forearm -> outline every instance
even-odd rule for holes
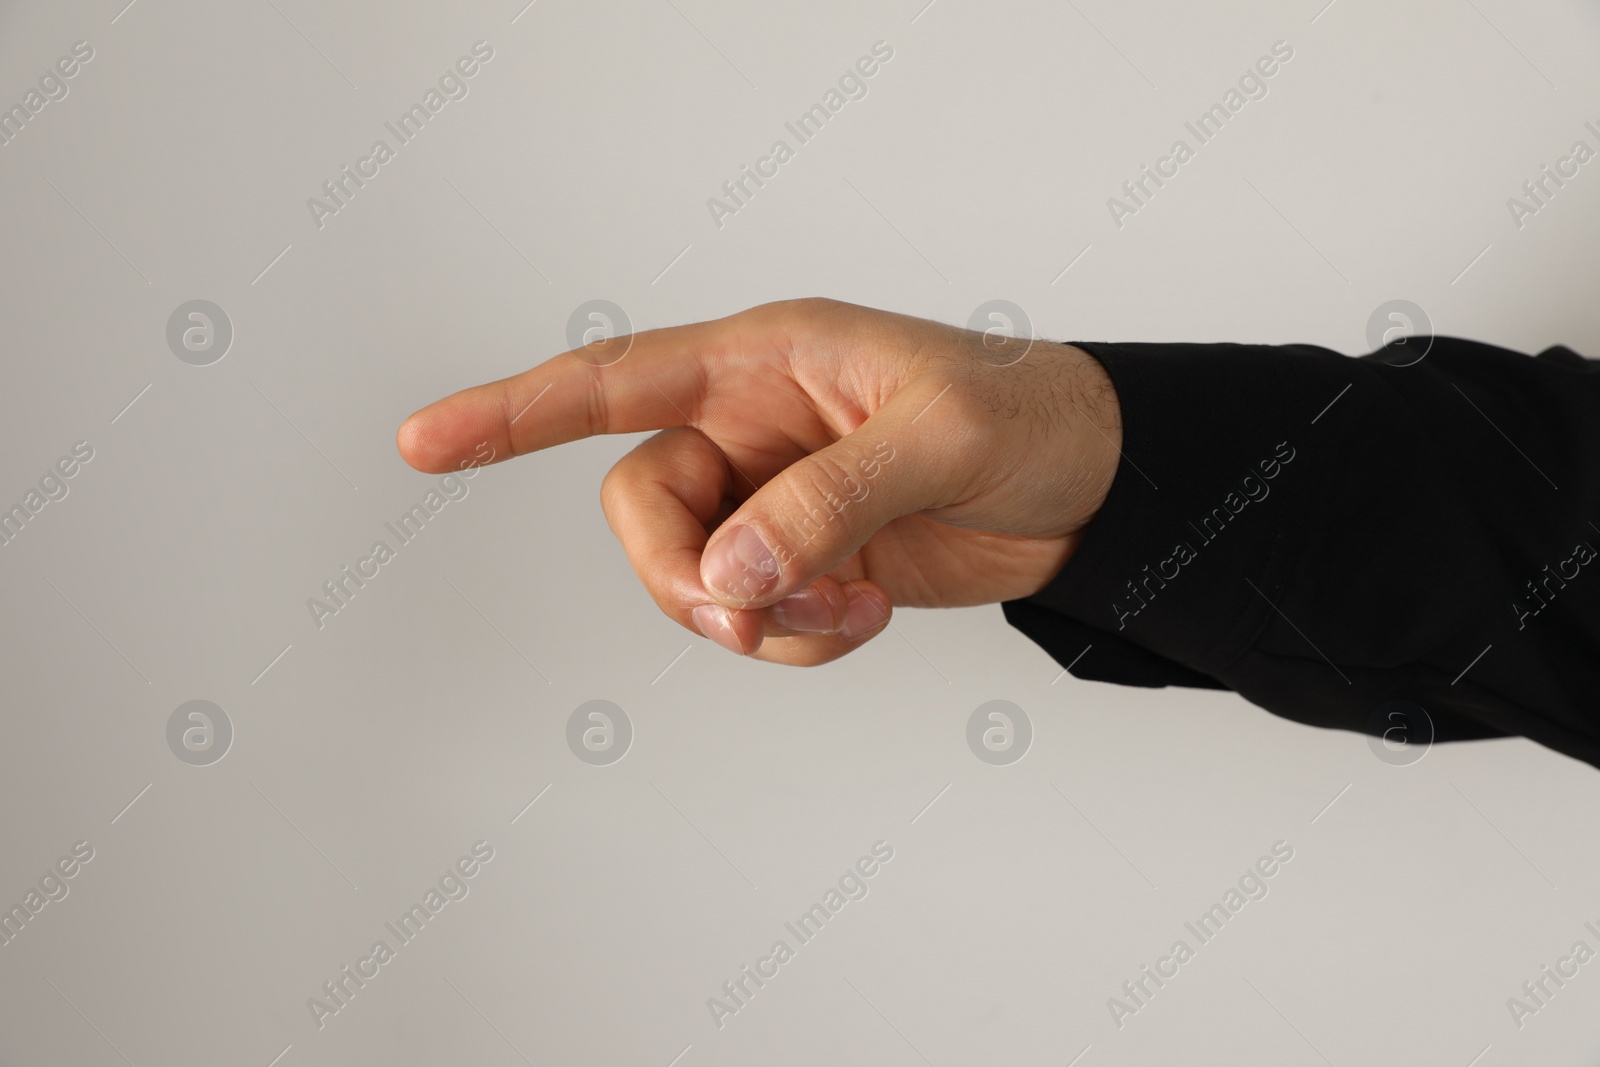
[[[1066,567],[1039,594],[1007,604],[1008,619],[1048,643],[1053,630],[1068,642],[1057,658],[1082,652],[1080,637],[1100,635],[1103,662],[1084,654],[1073,673],[1133,684],[1220,684],[1281,715],[1319,725],[1367,731],[1384,702],[1402,698],[1423,706],[1444,738],[1520,734],[1600,764],[1600,725],[1587,705],[1600,688],[1600,578],[1586,564],[1600,541],[1600,403],[1600,378],[1592,364],[1556,352],[1536,359],[1472,342],[1436,338],[1425,359],[1405,367],[1304,346],[1082,344],[1104,364],[1117,389],[1123,430],[1121,462],[1105,503]]]

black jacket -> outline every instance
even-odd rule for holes
[[[1305,345],[1077,343],[1104,364],[1120,396],[1124,453],[1105,504],[1061,573],[1039,594],[1003,603],[1005,617],[1080,678],[1140,686],[1178,685],[1230,689],[1275,714],[1310,724],[1380,734],[1397,700],[1422,707],[1439,741],[1519,734],[1600,767],[1600,364],[1557,346],[1533,358],[1485,344],[1441,337],[1413,337],[1359,359]]]

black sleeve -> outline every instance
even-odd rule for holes
[[[1403,699],[1426,710],[1439,741],[1518,734],[1600,767],[1600,365],[1559,346],[1534,357],[1458,338],[1413,338],[1357,359],[1314,346],[1076,343],[1103,363],[1117,389],[1123,425],[1123,455],[1104,505],[1066,566],[1042,591],[1002,605],[1006,618],[1080,678],[1130,685],[1223,687],[1276,714],[1308,724],[1374,733],[1383,730],[1381,708]]]

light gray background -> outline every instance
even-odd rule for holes
[[[1368,314],[1391,297],[1418,301],[1439,330],[1533,350],[1556,342],[1600,353],[1594,267],[1600,163],[1518,231],[1505,200],[1600,121],[1599,14],[1579,0],[1265,3],[812,0],[783,6],[688,0],[321,4],[306,0],[97,0],[0,5],[0,100],[9,105],[80,38],[96,56],[0,155],[0,501],[9,508],[78,439],[96,456],[1,554],[4,734],[0,750],[0,902],[11,905],[79,839],[96,856],[0,955],[0,1060],[7,1064],[673,1064],[1582,1063],[1599,1051],[1600,964],[1590,965],[1519,1031],[1505,1002],[1600,920],[1600,774],[1522,740],[1436,748],[1411,767],[1385,765],[1362,737],[1300,728],[1224,694],[1125,690],[1075,681],[990,609],[899,612],[894,627],[844,662],[805,672],[738,660],[662,618],[635,581],[597,506],[600,476],[634,442],[596,439],[486,471],[320,632],[304,603],[436,482],[403,466],[391,442],[403,416],[444,392],[520,370],[564,348],[567,315],[591,297],[618,301],[640,328],[718,316],[769,299],[818,293],[957,322],[995,296],[1021,303],[1043,337],[1309,342],[1363,352]],[[319,1031],[305,1003],[479,838],[497,852],[456,902]],[[304,204],[480,38],[496,51],[469,89],[319,231]],[[1105,1003],[1280,838],[1296,850],[1271,887],[1119,1031]],[[1104,202],[1281,38],[1296,57],[1137,217],[1113,227]],[[714,1027],[705,1003],[880,838],[896,857],[725,1029]],[[880,39],[896,55],[829,127],[719,231],[704,203]],[[237,331],[231,352],[209,368],[180,363],[163,339],[171,310],[195,297],[221,304]],[[592,768],[565,747],[567,715],[594,697],[626,708],[637,735],[621,763]],[[967,715],[992,698],[1026,708],[1037,736],[1021,763],[993,768],[966,749]],[[196,697],[222,705],[237,733],[223,761],[194,768],[167,749],[168,715]]]

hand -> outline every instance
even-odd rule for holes
[[[1097,360],[1070,345],[1001,337],[827,300],[814,299],[763,305],[717,321],[645,332],[562,354],[522,374],[454,394],[412,415],[398,430],[397,447],[409,465],[430,473],[453,471],[486,440],[500,459],[597,434],[659,430],[615,464],[601,484],[601,507],[639,577],[665,614],[735,652],[774,662],[811,666],[838,658],[885,627],[894,605],[951,607],[995,602],[1036,593],[1060,571],[1104,499],[1118,466],[1122,431],[1114,388]]]

